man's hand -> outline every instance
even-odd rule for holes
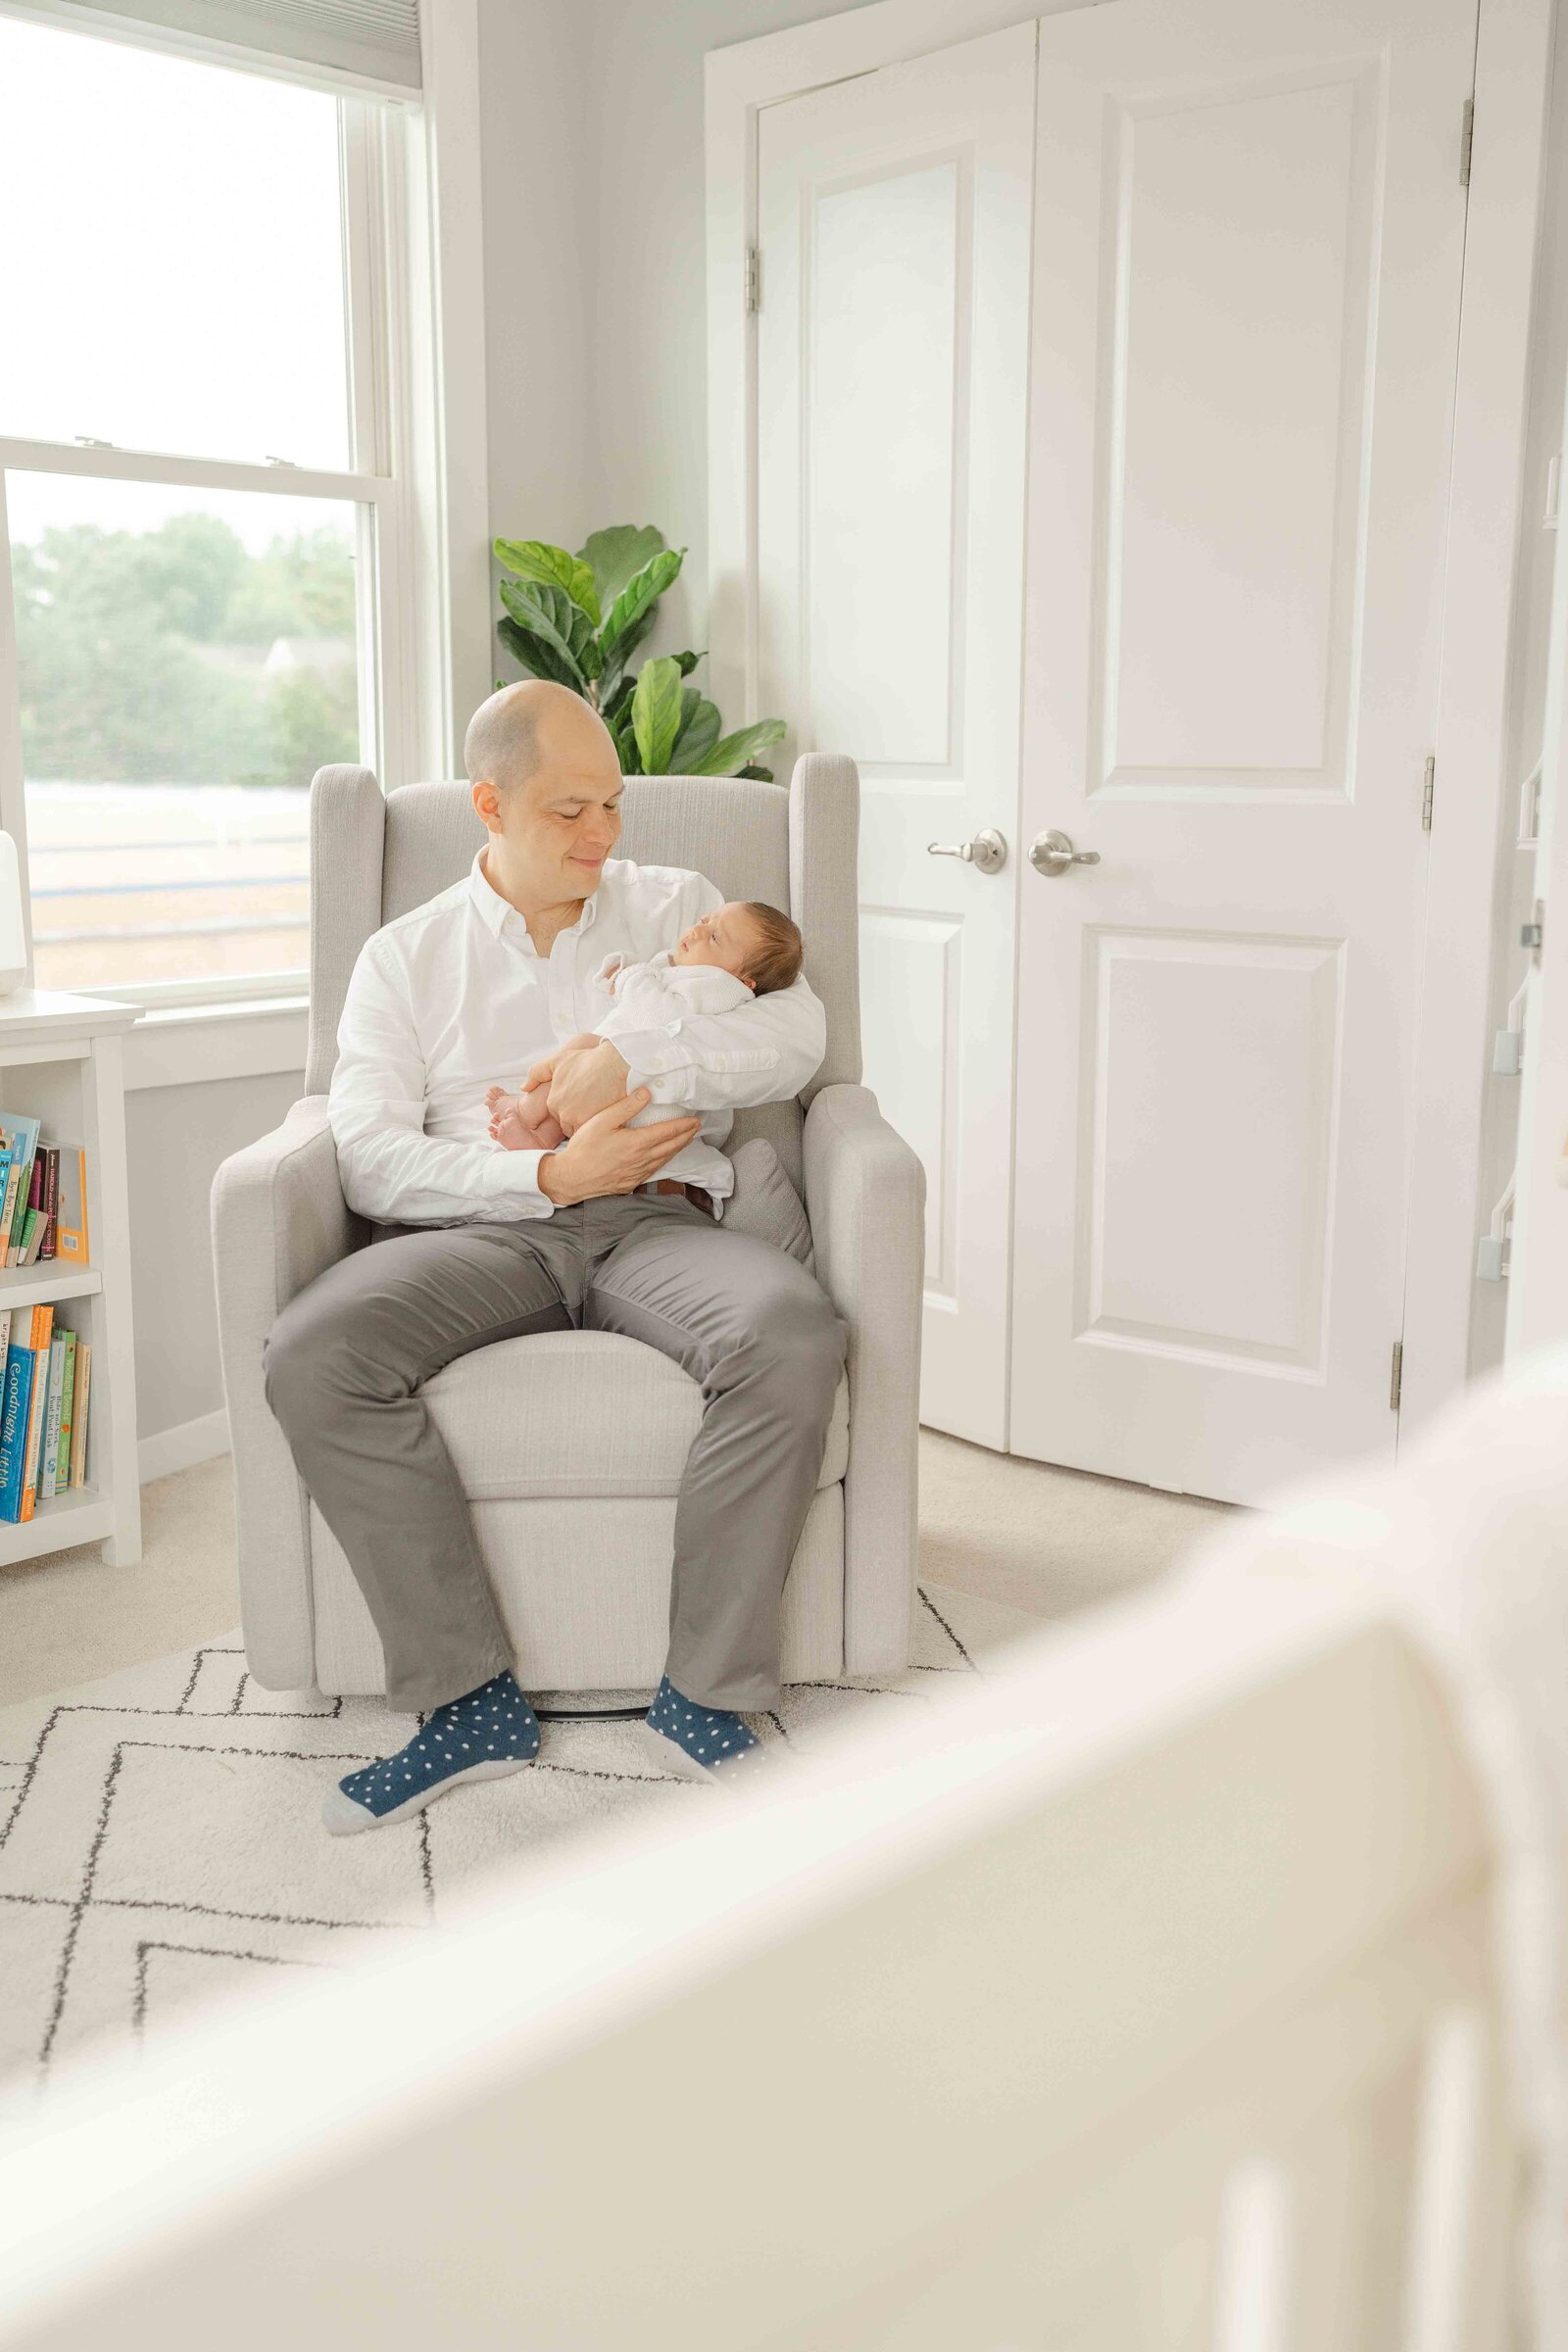
[[[652,1177],[700,1133],[701,1119],[684,1116],[635,1130],[626,1123],[649,1103],[648,1089],[639,1089],[584,1119],[567,1144],[539,1160],[539,1188],[554,1204],[564,1206],[591,1198],[627,1194]]]
[[[529,1068],[525,1082],[527,1090],[548,1083],[548,1109],[568,1137],[595,1114],[625,1099],[628,1065],[611,1042],[593,1037],[569,1041],[553,1055]]]

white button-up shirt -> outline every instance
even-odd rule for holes
[[[610,858],[577,921],[558,935],[547,957],[537,954],[521,915],[488,883],[481,850],[465,879],[373,933],[360,953],[346,995],[328,1104],[345,1200],[359,1213],[382,1222],[446,1224],[546,1217],[554,1206],[538,1186],[539,1152],[510,1151],[490,1138],[484,1094],[493,1082],[515,1092],[530,1066],[573,1033],[597,1029],[613,1003],[598,972],[611,952],[640,962],[672,946],[687,927],[722,904],[722,894],[698,873]],[[826,1048],[825,1014],[803,974],[792,985],[720,1014],[687,1013],[664,1028],[615,1037],[632,1087],[643,1085],[662,1109],[703,1114],[702,1133],[659,1173],[703,1187],[720,1202],[733,1190],[733,1171],[721,1150],[735,1109],[795,1097],[815,1073]]]

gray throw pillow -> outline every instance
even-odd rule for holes
[[[735,1190],[723,1208],[722,1226],[753,1236],[785,1250],[814,1274],[814,1261],[809,1225],[804,1207],[772,1146],[762,1138],[752,1138],[730,1154],[735,1176]]]

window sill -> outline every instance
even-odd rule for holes
[[[127,1091],[210,1082],[230,1078],[303,1072],[306,1058],[308,1000],[301,994],[170,1004],[144,1011],[124,1037],[125,1084]]]

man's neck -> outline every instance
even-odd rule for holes
[[[489,884],[521,917],[537,952],[542,955],[548,954],[556,938],[577,920],[583,911],[585,901],[581,898],[560,902],[540,902],[529,894],[525,888],[510,881],[496,856],[495,845],[491,842],[482,852],[482,868]]]

